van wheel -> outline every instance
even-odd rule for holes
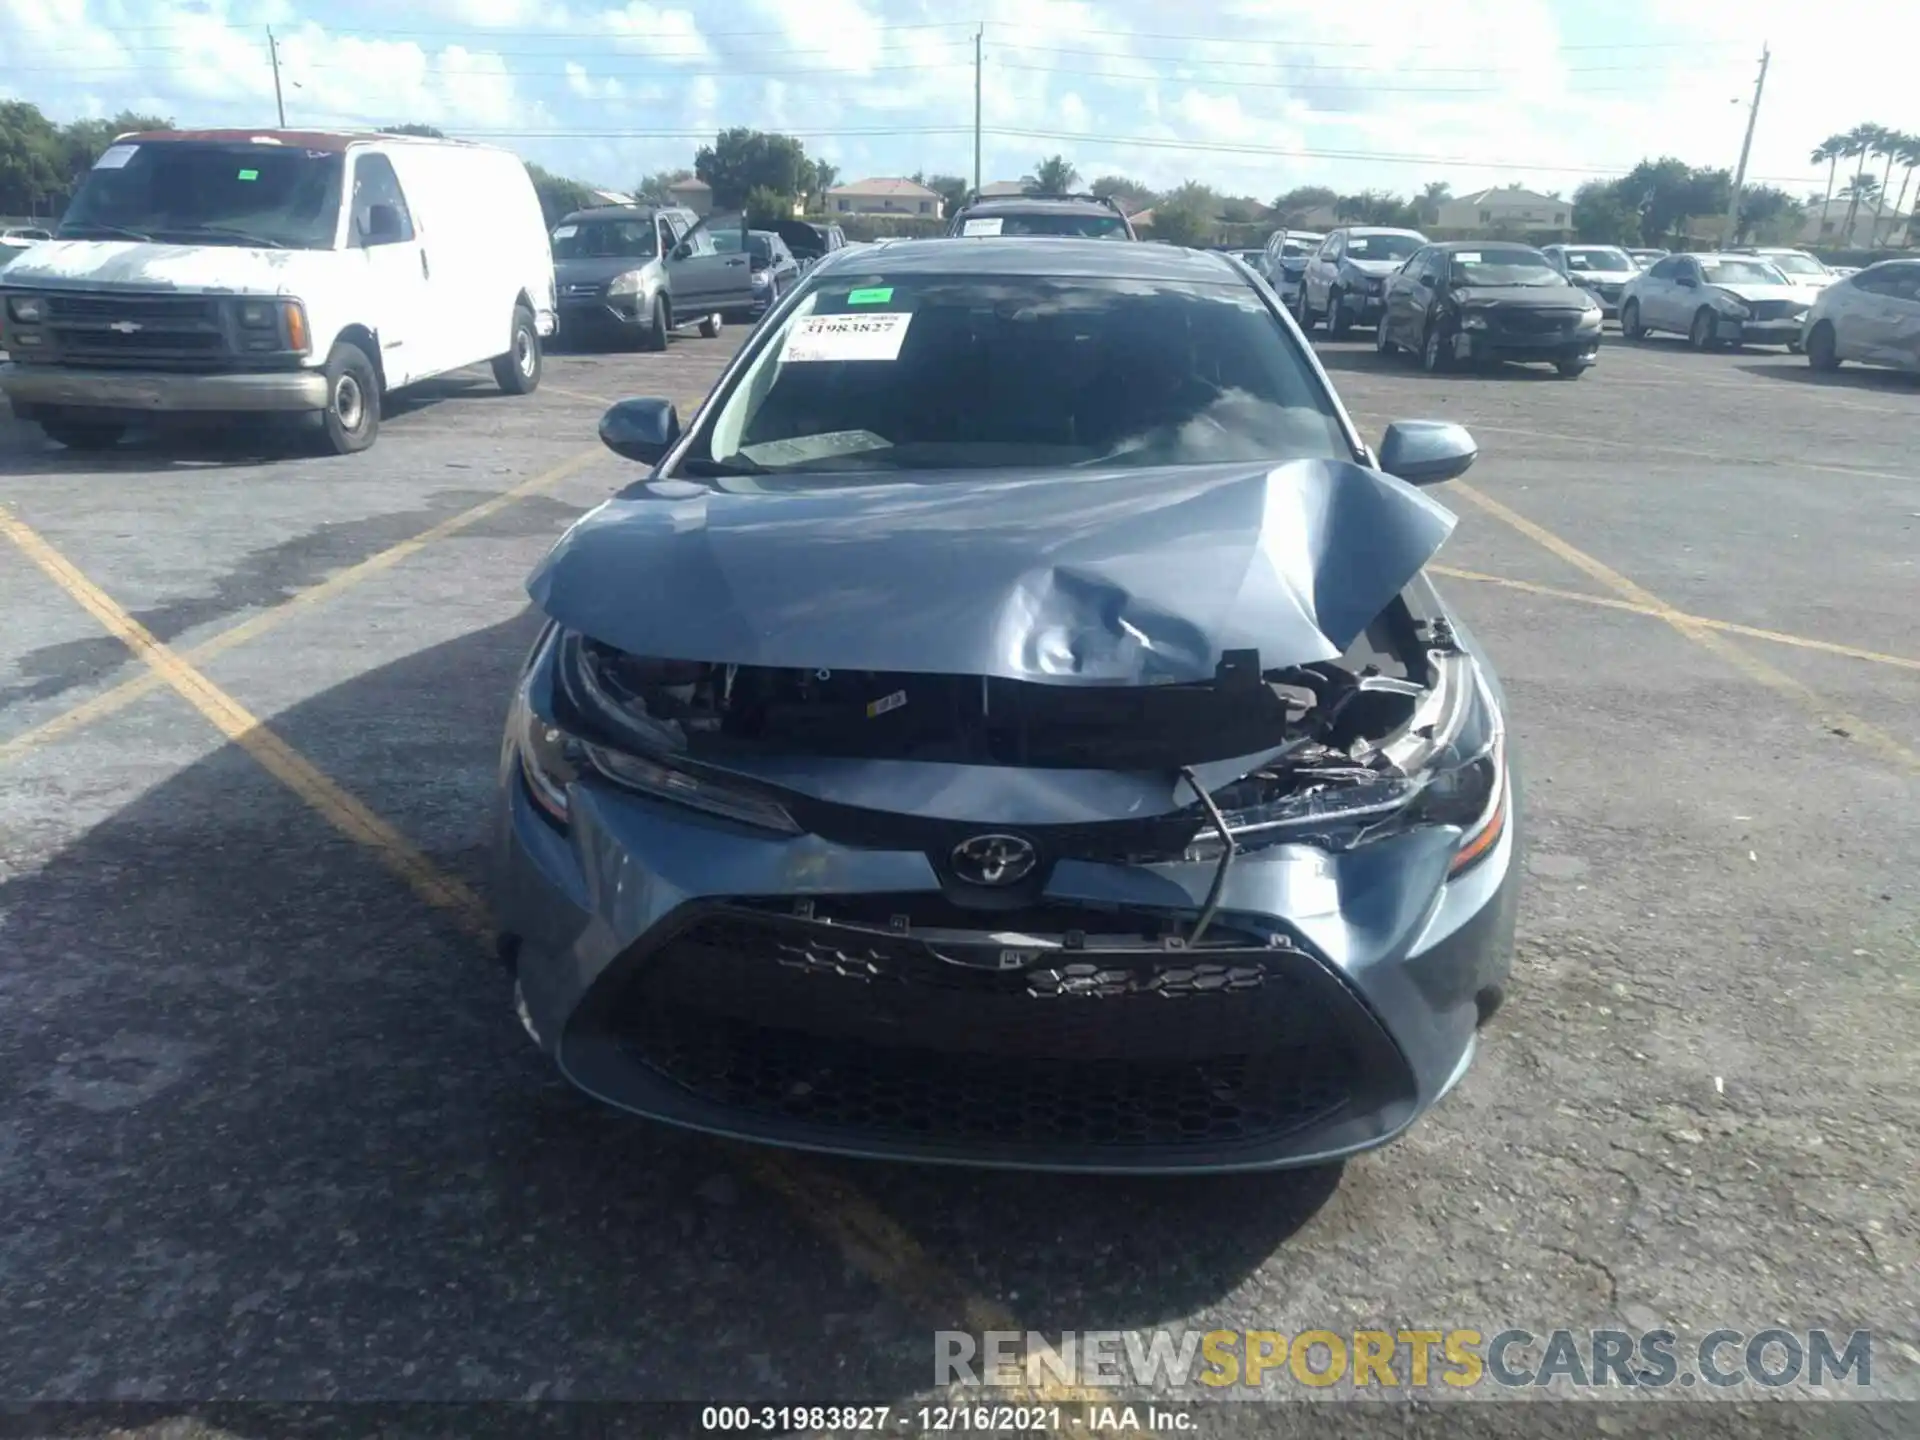
[[[127,426],[112,422],[90,422],[50,416],[39,422],[44,433],[50,438],[69,449],[77,451],[100,451],[112,448],[124,437]]]
[[[664,352],[668,347],[670,326],[665,297],[656,297],[653,303],[647,328],[642,332],[641,349],[652,352]]]
[[[703,337],[709,339],[718,339],[724,328],[723,316],[717,312],[703,319],[700,324],[700,332]]]
[[[325,369],[328,403],[321,416],[326,451],[342,455],[366,451],[376,440],[380,423],[381,402],[378,378],[366,353],[356,345],[342,341],[333,347]]]
[[[511,395],[529,394],[538,387],[542,375],[543,357],[535,317],[529,308],[517,305],[513,314],[512,338],[509,350],[492,361],[493,373],[502,391]]]

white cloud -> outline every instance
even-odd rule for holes
[[[616,43],[622,51],[645,54],[676,63],[691,63],[713,59],[713,49],[689,10],[658,7],[639,0],[632,0],[626,7],[602,11],[594,19],[595,26],[616,38]]]

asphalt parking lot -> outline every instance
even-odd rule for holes
[[[0,1398],[734,1399],[904,1402],[931,1394],[935,1328],[1446,1329],[1872,1327],[1881,1385],[1920,1395],[1920,1141],[1920,806],[1920,385],[1855,369],[1815,378],[1800,357],[1608,341],[1600,366],[1575,384],[1544,370],[1430,377],[1359,342],[1321,346],[1335,381],[1371,435],[1394,417],[1462,420],[1483,449],[1468,480],[1435,493],[1460,516],[1440,577],[1493,652],[1515,708],[1533,835],[1515,983],[1465,1084],[1401,1143],[1332,1171],[1161,1181],[1071,1179],[843,1163],[721,1145],[612,1113],[569,1091],[523,1037],[485,940],[486,827],[509,682],[531,637],[522,580],[566,522],[633,474],[592,435],[605,400],[645,392],[696,403],[740,336],[643,355],[554,355],[536,396],[511,400],[481,377],[426,386],[362,456],[309,460],[240,434],[135,439],[108,457],[67,454],[0,412],[0,1210]],[[1833,1433],[1830,1419],[1781,1406],[1782,1432]]]

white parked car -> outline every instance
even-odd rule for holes
[[[542,341],[555,327],[554,267],[541,207],[524,164],[509,151],[455,141],[333,132],[210,130],[128,134],[107,148],[76,192],[53,238],[25,252],[0,275],[1,386],[19,417],[37,420],[53,439],[80,449],[112,445],[135,417],[160,413],[278,413],[311,416],[335,453],[361,451],[375,441],[386,393],[485,360],[508,393],[529,393],[541,380]]]
[[[1716,349],[1724,345],[1781,344],[1797,350],[1810,299],[1768,261],[1752,255],[1713,253],[1669,255],[1627,283],[1622,295],[1620,322],[1627,338],[1636,340],[1655,330],[1685,335],[1696,350]]]
[[[1810,300],[1840,277],[1838,272],[1827,266],[1815,256],[1803,250],[1775,247],[1742,247],[1730,253],[1755,256],[1771,264],[1784,275],[1789,283],[1806,294]]]
[[[1624,287],[1640,273],[1638,266],[1626,251],[1614,246],[1579,244],[1551,244],[1541,248],[1542,252],[1558,272],[1593,295],[1601,303],[1604,319],[1617,319]]]
[[[22,250],[52,238],[52,231],[37,227],[9,227],[0,230],[0,252],[11,250]]]
[[[1839,279],[1823,291],[1808,314],[1803,342],[1811,365],[1818,370],[1833,370],[1846,360],[1920,373],[1920,260],[1881,261],[1854,274]]]

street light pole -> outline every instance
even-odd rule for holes
[[[1732,180],[1724,243],[1729,246],[1737,242],[1739,213],[1742,190],[1770,59],[1770,50],[1764,43],[1760,66],[1737,168]]]
[[[976,29],[975,55],[974,167],[973,188],[975,195],[979,193],[982,182],[982,52],[983,26]]]

